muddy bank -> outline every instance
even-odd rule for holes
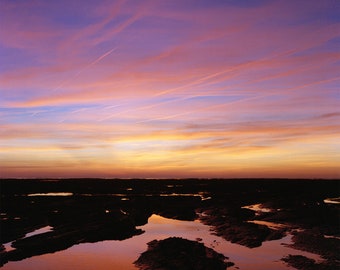
[[[211,227],[212,232],[229,241],[251,248],[260,247],[263,242],[281,238],[288,233],[295,232],[293,239],[295,243],[292,247],[319,254],[327,260],[333,260],[334,256],[328,254],[339,247],[340,223],[340,205],[325,203],[325,199],[339,197],[340,189],[340,181],[274,180],[197,180],[193,179],[179,180],[117,180],[85,179],[53,180],[46,180],[0,180],[1,189],[0,218],[0,256],[1,264],[68,248],[79,243],[94,242],[105,240],[122,240],[141,233],[137,228],[147,223],[149,217],[154,214],[173,219],[192,221],[199,218],[201,222]],[[30,237],[25,235],[46,226],[50,226],[52,231]],[[14,250],[6,250],[2,244],[11,243]],[[307,236],[301,232],[312,232]]]
[[[141,270],[153,270],[157,269],[170,270],[174,269],[183,270],[189,270],[193,269],[198,270],[224,270],[229,266],[235,265],[231,262],[227,262],[227,257],[214,251],[213,249],[205,247],[202,243],[181,238],[173,237],[159,241],[155,240],[148,243],[148,250],[141,254],[137,261],[135,261],[135,265]]]
[[[339,269],[339,264],[333,261],[316,262],[315,260],[299,255],[289,255],[281,259],[285,262],[290,266],[300,270],[334,270]]]
[[[266,226],[247,222],[248,220],[252,220],[254,217],[253,213],[247,210],[236,208],[236,209],[224,207],[218,207],[216,206],[202,209],[201,210],[200,220],[205,224],[211,226],[213,233],[220,236],[228,241],[252,248],[261,246],[263,242],[282,238],[285,234],[285,230],[275,230],[271,229]]]
[[[90,219],[85,222],[77,222],[77,219],[61,225],[55,226],[51,231],[31,236],[18,239],[12,242],[12,249],[8,251],[2,250],[0,254],[0,266],[10,261],[19,261],[30,257],[48,253],[51,253],[69,248],[76,244],[96,242],[106,240],[123,240],[142,233],[144,232],[136,228],[133,221],[124,215],[118,216],[110,216],[110,213],[105,213],[102,215],[95,215]]]
[[[330,237],[326,237],[322,234],[321,234],[319,229],[314,229],[312,230],[306,230],[298,232],[294,232],[292,240],[293,240],[293,244],[289,245],[291,247],[296,249],[310,252],[322,256],[323,261],[319,262],[303,256],[290,255],[281,259],[289,265],[298,269],[305,270],[323,270],[340,269],[340,241],[338,238]]]

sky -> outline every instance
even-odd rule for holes
[[[0,177],[32,178],[41,177],[176,178],[198,177],[203,178],[260,178],[340,178],[340,0],[299,0],[295,1],[277,0],[202,0],[88,1],[0,0]]]

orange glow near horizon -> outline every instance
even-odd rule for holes
[[[215,177],[340,178],[340,95],[339,91],[340,73],[340,33],[339,6],[333,1],[218,1],[142,1],[137,3],[133,1],[83,1],[79,3],[38,1],[23,3],[4,0],[0,8],[0,53],[2,60],[0,67],[0,177],[128,177],[160,178]]]

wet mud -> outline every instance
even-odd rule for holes
[[[105,240],[124,240],[143,233],[138,227],[147,224],[149,217],[154,214],[173,219],[191,221],[199,219],[203,223],[210,226],[212,232],[228,241],[251,248],[260,247],[263,242],[282,238],[288,233],[293,234],[293,248],[318,254],[323,258],[323,262],[314,262],[309,259],[289,254],[282,260],[296,269],[329,269],[307,267],[339,267],[339,263],[340,209],[339,204],[327,202],[326,198],[338,198],[340,192],[338,180],[265,180],[257,179],[247,180],[243,179],[231,180],[214,179],[206,180],[189,179],[181,180],[152,180],[134,179],[130,180],[74,179],[56,180],[52,179],[38,180],[11,180],[1,179],[0,184],[1,191],[0,228],[1,237],[0,250],[0,266],[10,261],[18,261],[31,257],[66,249],[81,243],[92,243]],[[46,226],[51,227],[49,231],[30,236],[28,234]],[[193,245],[202,248],[200,243],[185,242],[188,246]],[[162,246],[162,243],[154,242],[149,248]],[[178,238],[170,241],[181,242]]]

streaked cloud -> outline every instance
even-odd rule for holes
[[[339,177],[340,147],[339,105],[340,57],[339,45],[340,33],[339,6],[333,1],[254,1],[250,2],[228,1],[116,1],[53,2],[37,1],[28,4],[5,0],[1,8],[0,51],[4,59],[0,65],[0,176],[19,177],[52,176],[147,177]]]

